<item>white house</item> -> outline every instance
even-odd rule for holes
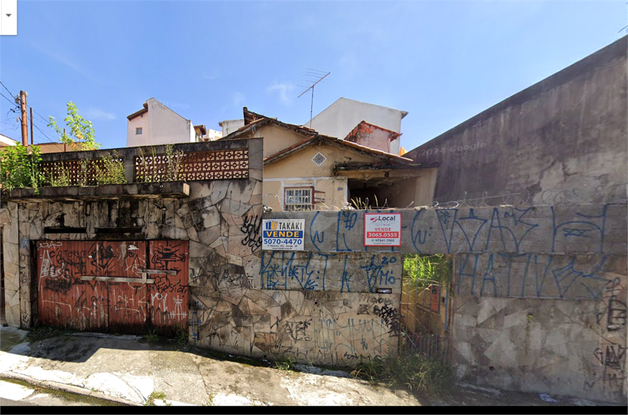
[[[0,134],[0,147],[12,146],[18,144],[18,142],[9,137],[2,134]]]
[[[143,105],[142,109],[128,116],[127,129],[127,147],[143,146],[148,145],[171,144],[197,141],[194,127],[191,121],[184,118],[154,98],[150,98]]]
[[[303,125],[311,128],[326,136],[341,138],[345,138],[357,125],[363,121],[376,126],[401,134],[401,121],[409,112],[353,100],[342,97],[340,98]],[[390,144],[389,152],[395,154],[399,154],[400,144],[400,138],[398,135]]]

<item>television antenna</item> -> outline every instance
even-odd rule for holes
[[[308,69],[305,75],[314,78],[307,81],[312,82],[314,83],[303,91],[297,98],[299,98],[303,95],[309,90],[311,90],[311,106],[309,124],[310,129],[311,128],[311,124],[313,112],[314,87],[331,73],[329,72],[325,73],[325,72],[312,69]]]

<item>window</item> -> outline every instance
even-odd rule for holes
[[[289,211],[297,211],[312,210],[313,191],[313,187],[303,187],[301,188],[286,188],[284,196],[284,210]]]
[[[142,133],[142,127],[136,127],[136,135],[141,135]]]

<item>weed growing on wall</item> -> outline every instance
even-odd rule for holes
[[[105,156],[102,160],[102,167],[96,166],[96,181],[98,185],[117,184],[123,184],[127,183],[123,161],[120,160],[116,151],[114,151],[112,155]]]
[[[174,147],[171,143],[166,146],[166,162],[167,168],[165,181],[175,181],[180,180],[181,176],[181,166],[183,159],[183,151],[178,151],[174,152]]]
[[[63,161],[62,161],[59,168],[54,172],[49,172],[46,176],[46,183],[53,187],[70,186],[71,182],[71,176],[69,170]]]
[[[151,148],[151,155],[145,155],[141,147],[138,149],[139,153],[138,157],[140,166],[142,167],[141,172],[137,175],[137,180],[143,182],[154,182],[177,181],[182,179],[182,175],[181,171],[184,154],[182,151],[174,151],[174,146],[171,144],[165,146],[165,154],[158,155],[154,147]]]
[[[422,392],[430,394],[441,394],[450,390],[454,382],[453,372],[450,366],[438,359],[415,353],[413,354],[402,354],[382,359],[375,359],[361,363],[351,372],[353,376],[373,382],[383,383],[391,387],[402,387],[414,392]]]
[[[381,206],[378,199],[376,195],[374,195],[374,203],[372,206],[367,196],[364,200],[360,197],[351,198],[350,208],[351,207],[358,210],[377,209],[384,209],[388,208],[387,199],[385,199]]]
[[[43,181],[43,176],[39,170],[39,164],[41,161],[41,154],[39,146],[24,146],[17,144],[18,145],[5,147],[0,153],[0,185],[3,192],[9,192],[14,189],[19,188],[33,188],[37,191]]]

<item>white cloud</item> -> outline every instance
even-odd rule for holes
[[[115,120],[116,118],[115,114],[96,108],[87,108],[84,117],[91,121],[97,120],[102,121]]]
[[[289,82],[287,83],[279,83],[274,81],[271,85],[267,87],[266,91],[269,93],[274,93],[272,92],[277,91],[280,101],[285,105],[290,105],[292,102],[292,93],[295,88],[295,85]]]

